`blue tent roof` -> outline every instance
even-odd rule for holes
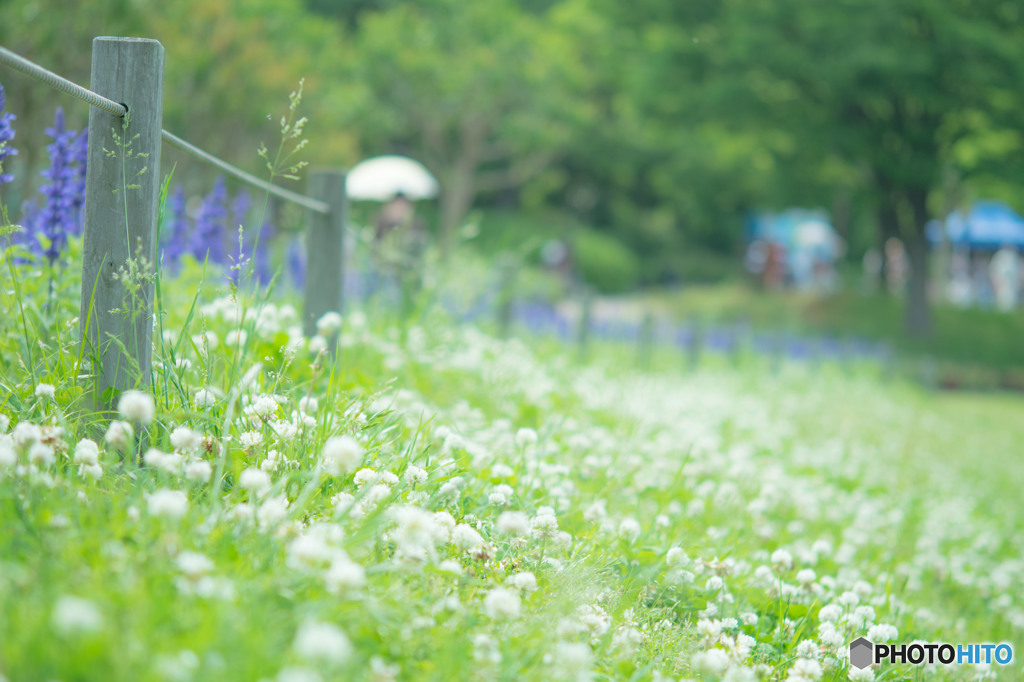
[[[946,233],[951,243],[976,248],[998,248],[1004,245],[1024,247],[1024,219],[1003,202],[991,200],[980,200],[973,203],[966,215],[961,211],[953,212],[946,220]],[[937,221],[931,221],[928,226],[928,239],[934,243],[942,240],[941,223]]]

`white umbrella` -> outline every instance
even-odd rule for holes
[[[393,155],[387,155],[370,158],[360,162],[349,170],[346,181],[347,193],[350,198],[383,201],[388,200],[400,193],[413,200],[435,197],[439,190],[439,185],[435,177],[420,163],[410,158]]]

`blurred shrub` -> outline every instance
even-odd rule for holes
[[[618,241],[613,238],[591,230],[577,229],[570,238],[575,269],[579,277],[602,293],[621,293],[629,290],[637,284],[640,271],[640,262],[636,255]]]

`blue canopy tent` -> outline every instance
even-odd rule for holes
[[[972,204],[966,215],[961,210],[951,213],[945,223],[946,235],[952,244],[973,249],[994,250],[1006,245],[1017,247],[1024,247],[1024,219],[1003,202],[991,200],[978,200]],[[943,240],[942,225],[939,220],[932,220],[927,226],[927,237],[933,243],[939,243]]]

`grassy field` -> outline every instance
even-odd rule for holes
[[[303,339],[287,294],[270,299],[232,289],[210,274],[201,289],[195,271],[165,282],[153,377],[120,398],[119,415],[89,412],[86,387],[79,382],[74,274],[2,263],[5,315],[0,324],[0,674],[11,680],[386,680],[521,679],[708,680],[1021,679],[1021,666],[883,667],[856,672],[845,659],[849,642],[862,634],[879,641],[1024,642],[1021,486],[1024,482],[1022,403],[1008,396],[937,396],[864,372],[792,364],[775,373],[751,363],[740,370],[709,365],[691,374],[659,358],[650,372],[639,372],[606,347],[596,346],[587,365],[550,342],[500,341],[428,307],[401,324],[373,310],[322,320],[322,336]]]

